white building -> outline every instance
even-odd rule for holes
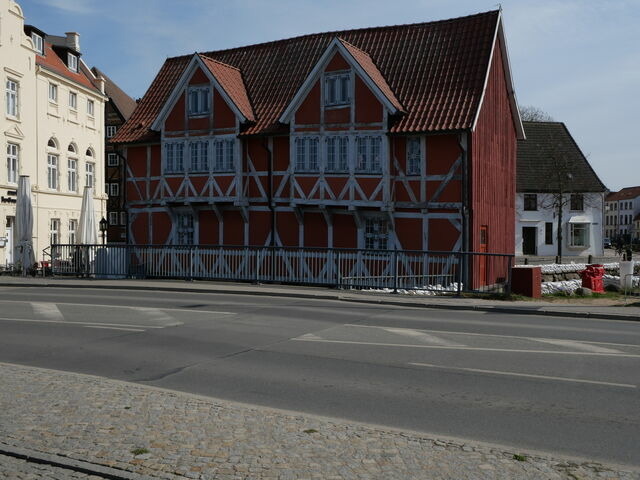
[[[622,188],[619,192],[612,192],[607,195],[605,199],[605,236],[611,239],[614,244],[618,238],[622,237],[622,239],[640,238],[640,226],[636,225],[637,218],[640,213],[640,186]]]
[[[516,255],[558,256],[558,228],[561,228],[561,256],[603,255],[603,211],[605,187],[595,173],[563,123],[557,122],[523,122],[527,139],[518,141],[516,217]]]
[[[30,179],[34,217],[33,241],[36,260],[43,260],[43,250],[52,243],[75,243],[84,185],[94,186],[95,215],[98,220],[105,214],[104,173],[104,82],[94,76],[82,61],[78,33],[71,32],[62,37],[47,35],[36,27],[25,25],[22,10],[14,0],[0,0],[0,72],[5,90],[5,100],[0,118],[2,151],[6,159],[0,166],[0,254],[0,266],[13,262],[12,233],[15,217],[15,202],[18,175],[28,175]]]

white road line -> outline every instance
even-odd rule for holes
[[[550,339],[532,338],[531,340],[538,342],[561,346],[578,350],[582,350],[591,352],[602,353],[622,353],[621,351],[609,348],[606,348],[594,345],[587,344],[589,343],[570,340]]]
[[[409,348],[435,349],[477,351],[501,352],[512,353],[551,354],[560,355],[591,356],[600,356],[630,358],[640,358],[640,355],[628,354],[613,354],[607,353],[585,352],[550,351],[542,350],[510,349],[491,348],[446,346],[432,345],[398,344],[375,342],[369,342],[347,341],[306,338],[303,336],[291,339],[293,341],[299,341],[342,344],[379,346]]]
[[[139,332],[143,332],[146,330],[140,329],[130,328],[112,327],[108,326],[88,325],[83,325],[83,327],[87,328],[102,329],[117,330],[122,331]]]
[[[165,312],[161,309],[157,308],[141,307],[131,307],[131,309],[141,313],[150,319],[157,321],[168,322],[163,326],[175,326],[182,325],[182,322],[176,322],[174,318]]]
[[[64,321],[64,317],[60,311],[55,303],[34,302],[30,302],[35,314],[44,317],[49,320]]]
[[[607,382],[588,380],[563,377],[529,374],[513,372],[499,371],[470,368],[444,366],[431,364],[410,362],[409,365],[446,370],[469,371],[467,372],[483,373],[507,376],[511,376],[531,378],[578,383],[582,383],[600,385],[637,389],[637,385]]]
[[[418,331],[434,333],[452,335],[475,336],[518,339],[529,340],[556,340],[539,337],[520,336],[508,335],[492,334],[469,332],[422,329],[415,329]],[[607,342],[601,342],[581,340],[579,342],[583,344],[604,345],[623,347],[633,347],[640,348],[640,344],[627,344]],[[358,324],[345,324],[342,326],[351,327],[385,329],[385,326],[381,326]]]
[[[137,324],[121,324],[93,322],[84,322],[62,321],[53,320],[35,319],[9,318],[0,317],[0,321],[22,322],[31,323],[44,323],[61,324],[79,326],[94,326],[117,327],[123,327],[138,328],[142,327],[145,329],[159,329],[166,328],[166,326],[144,326]]]
[[[390,333],[408,337],[413,338],[424,343],[435,345],[450,346],[465,346],[462,344],[457,344],[435,336],[431,335],[419,330],[403,328],[392,328],[384,327],[383,330]]]

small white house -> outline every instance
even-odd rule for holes
[[[604,197],[606,189],[573,139],[563,122],[523,122],[527,139],[518,141],[516,203],[516,255],[535,256],[582,256],[603,254],[603,217]],[[558,247],[558,228],[561,228],[561,251]]]

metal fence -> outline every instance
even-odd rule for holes
[[[401,290],[421,290],[445,293],[456,293],[473,291],[492,292],[509,292],[512,255],[482,253],[312,248],[282,247],[235,246],[79,245],[57,245],[51,245],[51,268],[54,275],[77,275],[101,278],[147,278],[219,280],[330,286],[344,288]]]

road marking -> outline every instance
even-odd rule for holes
[[[141,313],[151,319],[163,322],[167,322],[164,326],[168,327],[182,325],[182,322],[176,322],[174,318],[162,310],[157,308],[141,307],[131,307],[131,309]]]
[[[602,356],[628,358],[640,358],[640,355],[632,354],[615,354],[607,353],[585,352],[550,351],[542,350],[510,349],[471,347],[464,346],[460,347],[456,346],[425,345],[407,344],[398,344],[375,342],[344,341],[340,340],[332,340],[308,338],[304,335],[290,340],[325,343],[360,345],[379,346],[409,348],[457,350],[480,351],[515,353],[550,354],[563,355],[588,356]]]
[[[35,314],[42,316],[50,320],[60,321],[64,321],[64,317],[60,311],[55,303],[34,302],[30,302]]]
[[[419,330],[403,328],[396,328],[380,327],[385,331],[395,334],[403,336],[407,336],[428,344],[447,346],[465,346],[461,344],[457,344],[435,336],[431,335]]]
[[[594,345],[589,345],[588,342],[582,342],[570,340],[550,339],[532,338],[531,340],[539,342],[571,348],[578,350],[582,350],[599,353],[622,353],[621,351],[613,349],[601,347]]]
[[[550,339],[539,337],[518,336],[510,335],[491,334],[470,332],[449,331],[441,330],[417,329],[417,331],[428,332],[451,335],[478,336],[486,337],[507,338],[529,340],[538,340],[543,341],[547,340],[556,341],[556,339]],[[580,344],[605,345],[623,347],[631,347],[640,348],[640,344],[627,344],[607,342],[601,342],[580,340]],[[388,327],[381,326],[357,324],[345,324],[344,326],[350,327],[369,328],[386,328]]]
[[[146,330],[140,329],[131,328],[113,327],[109,326],[89,325],[83,325],[83,327],[88,328],[101,329],[118,330],[122,331],[139,332],[143,332]]]
[[[453,367],[422,363],[416,363],[410,362],[409,365],[431,368],[447,370],[467,371],[468,372],[493,374],[497,375],[523,377],[530,378],[578,383],[582,383],[636,389],[637,385],[597,381],[590,380],[561,377],[520,373],[514,372],[499,371],[459,367]]]
[[[166,326],[145,326],[137,324],[117,324],[111,323],[89,322],[80,322],[51,320],[37,319],[30,319],[12,318],[0,317],[0,321],[22,322],[31,323],[44,323],[61,324],[79,326],[94,326],[117,327],[121,327],[138,328],[142,327],[145,329],[159,329],[166,328]]]

